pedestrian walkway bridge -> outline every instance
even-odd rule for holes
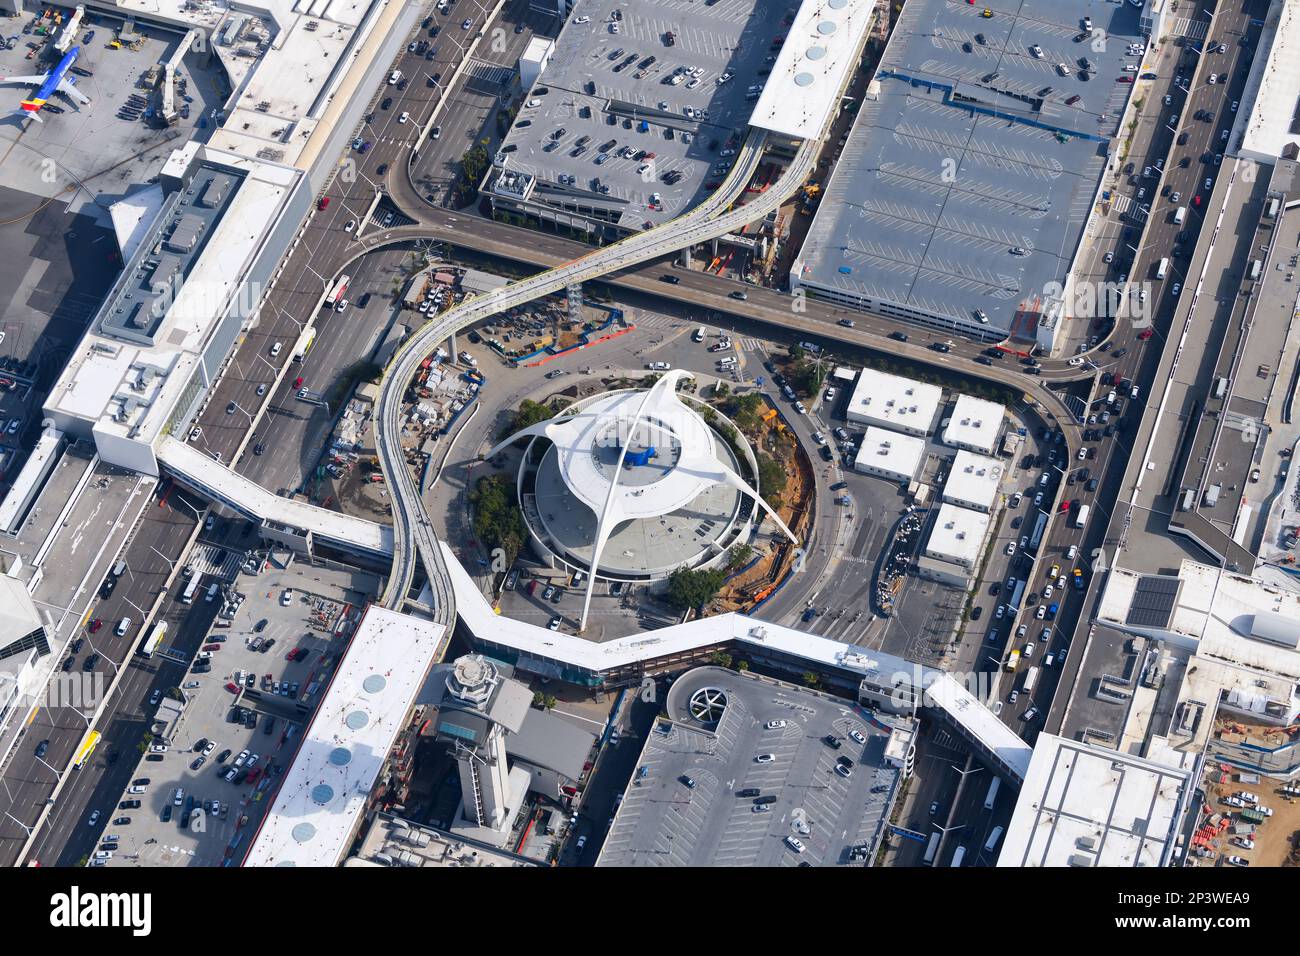
[[[278,496],[193,447],[173,438],[165,438],[158,448],[158,459],[164,468],[176,481],[209,499],[226,506],[269,529],[274,529],[282,536],[298,536],[307,539],[308,548],[313,540],[345,552],[391,561],[393,550],[393,530],[390,526],[343,514],[307,503]]]

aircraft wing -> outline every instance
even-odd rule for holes
[[[57,85],[56,90],[84,105],[90,102],[89,97],[79,91],[73,83],[68,78],[64,77]]]
[[[23,84],[33,86],[38,86],[43,83],[48,78],[48,74],[24,76],[12,76],[0,77],[0,84]]]

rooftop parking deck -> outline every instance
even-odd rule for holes
[[[622,19],[611,19],[611,10],[592,2],[579,2],[558,39],[548,67],[525,99],[498,157],[508,171],[533,177],[535,184],[530,199],[535,203],[573,209],[631,230],[668,221],[693,206],[721,180],[744,132],[766,75],[776,61],[787,20],[798,6],[790,0],[723,0],[710,6],[675,0],[659,3],[631,0],[616,7]],[[628,149],[645,154],[633,159],[625,154]]]
[[[984,19],[983,7],[929,0],[914,0],[904,9],[826,192],[793,277],[796,283],[840,300],[910,318],[939,318],[941,323],[978,334],[1011,330],[1022,307],[1036,307],[1067,276],[1096,196],[1111,145],[1142,58],[1127,51],[1138,37],[1138,11],[1128,5],[1031,0],[1011,14],[1000,10]],[[1082,16],[1110,33],[1107,43],[1085,42]]]

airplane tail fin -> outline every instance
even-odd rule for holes
[[[26,119],[34,119],[35,121],[43,123],[43,121],[38,112],[24,108],[20,108],[12,111],[12,115]]]

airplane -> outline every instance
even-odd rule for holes
[[[71,79],[66,76],[78,57],[80,50],[79,46],[71,48],[53,69],[43,75],[0,77],[0,84],[12,83],[34,85],[40,86],[30,98],[21,100],[20,109],[12,111],[14,115],[43,122],[38,113],[56,91],[84,105],[89,103],[90,99],[78,90]]]

